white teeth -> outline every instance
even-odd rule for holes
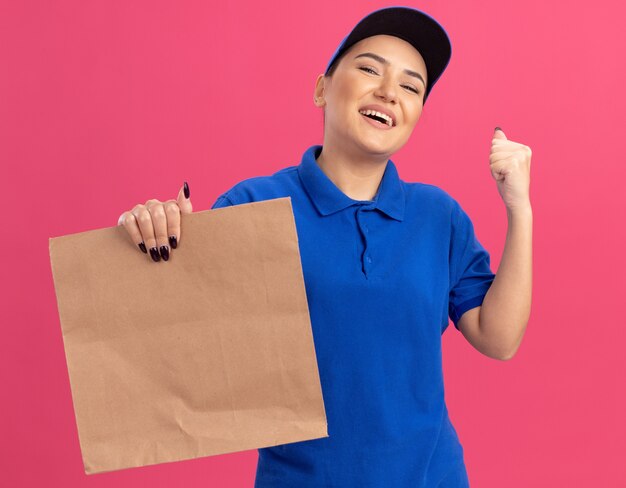
[[[366,115],[372,115],[372,114],[382,118],[386,121],[387,125],[391,127],[393,126],[393,122],[391,118],[387,115],[373,110],[359,110],[360,113]]]

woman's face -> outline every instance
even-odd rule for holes
[[[406,143],[421,115],[425,85],[428,81],[425,62],[419,52],[409,43],[397,37],[385,35],[377,35],[359,41],[344,54],[331,77],[318,76],[315,93],[317,107],[325,107],[324,141],[335,144],[350,144],[361,152],[389,157]],[[393,126],[379,124],[361,113],[362,109],[369,105],[376,105],[380,107],[379,111],[393,116]]]

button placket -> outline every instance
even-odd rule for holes
[[[367,277],[368,272],[371,267],[372,259],[369,249],[369,243],[368,239],[369,229],[367,225],[362,221],[363,217],[362,212],[368,211],[360,207],[356,213],[356,218],[358,225],[360,231],[363,237],[364,241],[364,247],[361,264],[363,270]]]

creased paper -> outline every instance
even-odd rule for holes
[[[50,256],[84,469],[88,474],[259,448],[328,436],[326,420],[291,201],[288,197],[181,215],[181,245],[171,252],[169,261],[154,262],[133,244],[122,226],[99,229],[50,239]]]

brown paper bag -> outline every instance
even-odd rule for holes
[[[288,197],[181,215],[182,242],[166,262],[154,262],[131,243],[123,227],[104,228],[50,239],[50,256],[84,469],[88,474],[181,460],[327,437],[327,426],[291,201]]]

